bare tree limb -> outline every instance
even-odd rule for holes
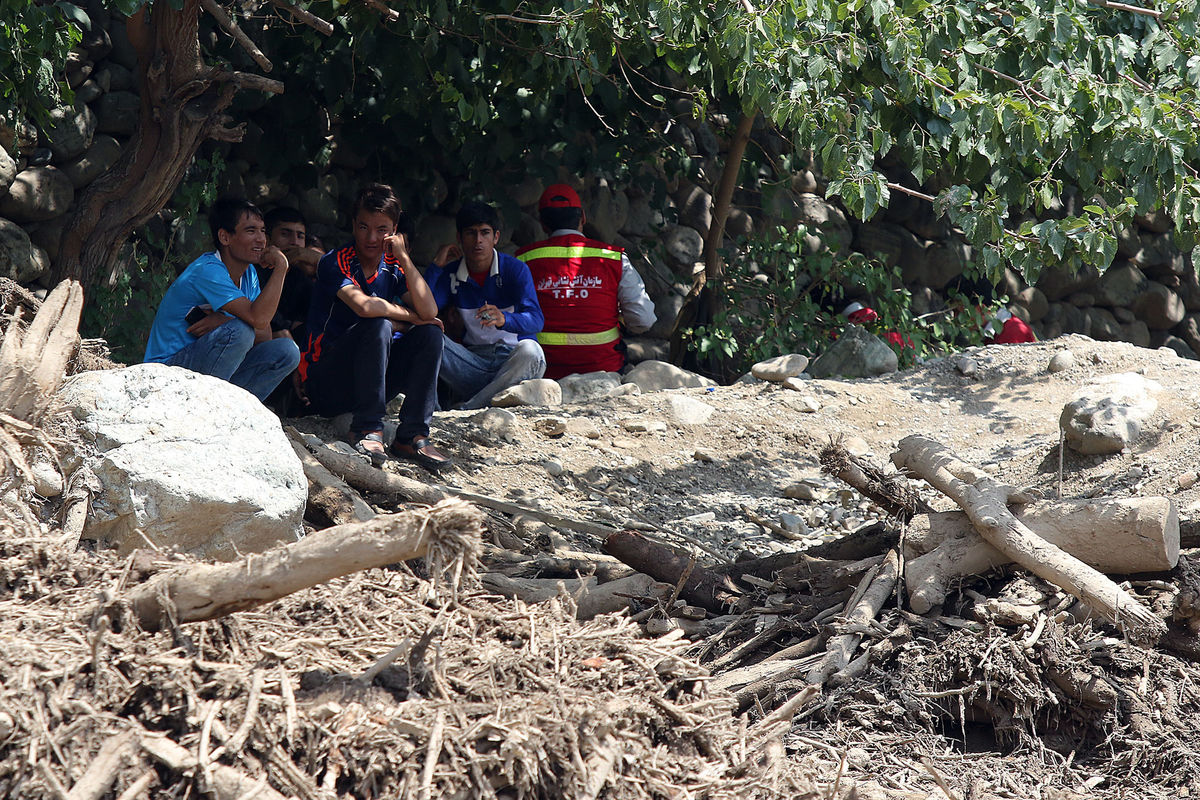
[[[1150,16],[1156,19],[1161,19],[1163,12],[1158,10],[1121,3],[1108,0],[1087,0],[1090,4],[1111,9]]]
[[[201,5],[217,22],[251,57],[264,71],[269,72],[273,69],[272,63],[251,39],[243,32],[237,24],[215,0],[200,0]]]
[[[326,36],[332,35],[335,27],[328,21],[294,5],[284,0],[269,0],[273,5],[287,12],[301,22]]]
[[[390,22],[395,22],[399,21],[400,17],[399,13],[392,9],[380,0],[362,0],[366,5],[374,9],[380,13]]]

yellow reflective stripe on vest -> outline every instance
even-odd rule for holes
[[[549,345],[597,345],[611,343],[619,338],[619,331],[617,326],[604,331],[593,333],[572,333],[542,332],[537,334],[537,339],[540,344]]]
[[[520,255],[520,259],[527,262],[535,259],[544,258],[599,258],[620,261],[622,256],[620,252],[599,248],[583,246],[547,246],[534,249]]]

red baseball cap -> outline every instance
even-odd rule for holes
[[[547,208],[577,208],[582,209],[582,205],[578,195],[573,188],[565,184],[554,184],[544,190],[539,201],[539,210]]]

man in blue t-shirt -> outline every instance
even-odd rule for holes
[[[500,216],[492,206],[479,202],[467,202],[456,215],[458,245],[443,246],[425,275],[441,313],[456,311],[463,325],[462,343],[446,338],[439,381],[449,394],[450,402],[460,402],[463,409],[485,408],[497,392],[526,380],[543,377],[546,366],[545,356],[536,338],[545,323],[529,267],[523,262],[494,248],[500,237]]]
[[[216,251],[204,254],[189,265],[169,287],[157,311],[143,360],[181,367],[229,381],[264,399],[298,364],[300,355],[297,345],[288,338],[273,339],[269,325],[276,311],[289,264],[278,248],[268,246],[263,216],[259,209],[245,200],[223,199],[214,204],[209,220]],[[256,271],[250,268],[254,263],[271,271],[265,287],[260,287]]]
[[[451,460],[431,445],[428,427],[437,405],[436,388],[442,353],[442,332],[436,304],[426,283],[409,258],[405,237],[396,233],[401,214],[400,203],[389,186],[376,184],[364,188],[354,204],[352,225],[354,242],[326,254],[319,262],[307,324],[307,340],[299,370],[307,398],[315,412],[328,417],[352,411],[351,439],[356,449],[377,465],[387,460],[387,454],[415,461],[433,472],[447,466]],[[383,445],[382,423],[388,401],[403,391],[397,434],[386,452]]]

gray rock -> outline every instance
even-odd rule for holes
[[[599,439],[601,434],[599,429],[595,422],[588,418],[576,417],[571,417],[566,422],[566,431],[571,434],[581,436],[588,439],[593,440]]]
[[[1046,315],[1049,309],[1049,304],[1043,292],[1035,287],[1026,287],[1018,292],[1012,294],[1014,303],[1026,311],[1026,321],[1031,323],[1041,321]]]
[[[613,372],[598,371],[584,374],[573,374],[557,380],[561,391],[561,403],[566,404],[584,403],[608,396],[622,385],[621,374]]]
[[[674,198],[676,204],[679,224],[693,228],[700,233],[702,237],[707,235],[712,221],[712,198],[709,193],[689,182],[682,182],[679,190],[675,193]]]
[[[947,237],[950,231],[949,221],[946,217],[937,215],[931,203],[923,202],[918,204],[912,216],[904,223],[907,228],[919,238],[923,240],[941,240]]]
[[[1152,336],[1150,330],[1144,321],[1140,320],[1135,320],[1131,322],[1122,324],[1121,329],[1120,340],[1131,343],[1139,347],[1149,347]]]
[[[792,190],[797,193],[810,194],[820,194],[820,183],[816,175],[810,170],[802,170],[791,175],[790,185]]]
[[[1109,454],[1119,452],[1137,439],[1145,422],[1156,411],[1158,403],[1153,397],[1160,389],[1158,384],[1135,373],[1123,373],[1106,376],[1083,389],[1064,408],[1060,416],[1060,422],[1067,444],[1076,451],[1085,454]]]
[[[564,467],[561,462],[553,459],[548,459],[543,462],[543,467],[548,474],[553,477],[557,477],[563,474],[564,470]]]
[[[500,408],[489,408],[470,418],[470,421],[477,425],[482,432],[493,438],[508,441],[517,441],[517,418],[513,413]]]
[[[661,432],[667,429],[666,423],[659,419],[646,419],[644,415],[640,417],[628,419],[622,421],[622,428],[631,433],[640,433]]]
[[[64,214],[69,208],[74,198],[74,187],[63,171],[51,166],[27,168],[18,174],[5,195],[0,200],[0,215],[18,223],[46,220]]]
[[[104,489],[93,501],[84,536],[110,543],[126,553],[147,543],[212,559],[229,560],[241,553],[265,551],[279,542],[297,539],[307,496],[307,483],[300,463],[276,417],[250,394],[226,381],[159,364],[143,364],[119,370],[85,372],[68,381],[59,396],[77,423],[73,459],[92,468]]]
[[[854,248],[870,257],[877,259],[889,267],[903,264],[906,271],[910,270],[914,264],[918,263],[925,249],[923,243],[905,228],[895,223],[870,221],[858,226],[853,243]]]
[[[670,343],[666,339],[645,336],[641,337],[626,337],[624,341],[626,348],[626,359],[628,364],[635,364],[650,360],[665,360],[669,357]]]
[[[662,241],[668,255],[678,264],[688,267],[703,259],[704,240],[700,233],[693,228],[682,225],[669,225],[662,235]]]
[[[40,457],[35,459],[30,466],[33,479],[33,489],[35,494],[44,498],[52,498],[59,497],[63,490],[63,477],[56,466],[48,458]]]
[[[28,234],[23,228],[8,220],[0,218],[0,276],[22,284],[28,283],[41,275],[45,266],[41,263]]]
[[[551,379],[539,378],[524,381],[517,385],[506,388],[494,396],[491,402],[493,406],[500,408],[522,406],[552,407],[561,405],[563,401],[563,396],[561,388],[557,382]]]
[[[1160,331],[1154,331],[1151,337],[1151,346],[1161,349],[1165,349],[1173,351],[1180,357],[1192,360],[1200,360],[1200,354],[1192,349],[1183,339],[1168,333]]]
[[[751,214],[744,210],[739,208],[731,208],[727,217],[725,231],[727,236],[735,238],[741,238],[750,236],[755,231],[755,222]]]
[[[788,378],[798,376],[804,373],[809,363],[808,356],[793,353],[779,356],[758,362],[751,367],[751,375],[764,381],[781,382]]]
[[[30,224],[25,227],[34,246],[44,251],[49,260],[54,261],[58,256],[63,234],[67,226],[68,219],[65,215],[44,222]]]
[[[125,136],[132,135],[138,124],[140,113],[140,99],[133,91],[113,91],[104,95],[95,103],[97,120],[97,132]]]
[[[942,289],[955,278],[961,275],[971,259],[971,249],[966,243],[959,240],[949,240],[932,244],[925,250],[923,269],[921,273],[911,276],[907,263],[905,267],[904,279],[906,283],[916,283],[937,290]]]
[[[671,289],[656,300],[655,307],[656,321],[647,333],[651,337],[658,339],[669,339],[676,320],[684,304],[685,296],[683,292]]]
[[[663,361],[650,360],[638,364],[624,376],[623,383],[637,385],[642,392],[650,392],[670,389],[715,386],[714,382],[707,378]]]
[[[629,198],[629,205],[625,223],[620,229],[620,233],[627,236],[643,237],[656,235],[665,223],[661,211],[651,205],[649,198],[642,196]]]
[[[680,425],[692,426],[705,424],[716,410],[710,405],[692,397],[674,394],[668,398],[669,411],[673,420]]]
[[[1069,350],[1059,350],[1051,359],[1047,367],[1048,373],[1058,373],[1070,369],[1075,366],[1076,362],[1074,354]]]
[[[1173,237],[1171,233],[1143,233],[1138,237],[1142,245],[1130,259],[1133,263],[1147,271],[1156,268],[1165,267],[1165,271],[1171,271],[1171,262],[1178,251],[1173,242]]]
[[[0,147],[0,193],[5,193],[16,177],[18,173],[17,163],[9,154],[5,148]]]
[[[813,377],[826,378],[837,376],[848,378],[870,377],[895,372],[898,367],[898,359],[895,352],[884,342],[858,325],[848,325],[834,343],[811,363],[808,370]]]
[[[1089,289],[1096,284],[1100,276],[1096,268],[1087,265],[1076,271],[1067,266],[1059,266],[1043,270],[1040,274],[1036,285],[1043,293],[1049,302],[1054,303],[1076,292]]]
[[[604,180],[600,180],[583,200],[588,225],[595,229],[600,240],[609,241],[616,237],[618,232],[624,225],[629,211],[627,198],[623,192],[614,192]]]
[[[84,153],[91,145],[97,126],[97,117],[86,104],[78,103],[74,106],[61,106],[49,111],[48,121],[43,131],[47,145],[51,149],[56,163],[70,160]]]
[[[63,165],[61,169],[76,190],[89,184],[112,167],[121,156],[121,146],[112,136],[100,135],[95,137],[90,147],[79,157]]]
[[[1169,232],[1173,229],[1174,225],[1173,221],[1163,208],[1159,208],[1147,214],[1137,216],[1133,219],[1138,226],[1151,232],[1160,234]]]
[[[1147,282],[1145,274],[1136,266],[1127,262],[1121,262],[1108,269],[1100,278],[1094,292],[1097,304],[1115,307],[1123,307],[1131,305],[1136,297],[1145,289]]]
[[[1150,328],[1157,330],[1169,330],[1182,321],[1187,313],[1182,298],[1163,284],[1152,281],[1146,284],[1145,288],[1134,300],[1129,309]]]
[[[1092,307],[1083,310],[1083,326],[1080,332],[1094,339],[1101,341],[1120,341],[1122,332],[1120,324],[1113,313],[1106,308]]]
[[[1191,350],[1196,352],[1200,352],[1200,314],[1187,314],[1184,319],[1174,328],[1172,332],[1184,341]]]
[[[707,157],[715,157],[719,152],[720,146],[718,138],[707,122],[701,120],[696,123],[693,129],[696,145],[700,153]]]

